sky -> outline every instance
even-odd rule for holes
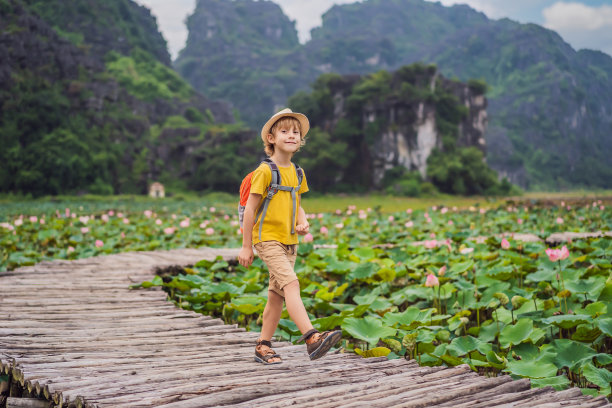
[[[462,3],[482,12],[492,19],[508,18],[524,23],[536,23],[557,32],[575,49],[587,48],[602,51],[612,55],[612,0],[571,0],[567,1],[549,0],[440,0],[441,3],[448,6]],[[168,43],[169,51],[173,60],[184,46],[187,36],[185,20],[194,10],[196,0],[135,0],[136,2],[149,8],[157,19],[160,30]],[[310,30],[321,24],[321,15],[335,4],[353,3],[357,0],[275,0],[290,19],[296,21],[296,27],[301,42],[306,42],[310,37]]]

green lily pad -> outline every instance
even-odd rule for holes
[[[558,368],[553,364],[531,360],[527,361],[523,360],[517,361],[509,361],[507,364],[507,368],[502,371],[504,371],[521,377],[536,378],[544,378],[556,376]]]
[[[447,352],[458,357],[466,355],[471,352],[477,350],[483,354],[485,354],[489,351],[491,346],[474,337],[470,336],[463,336],[453,339],[447,348]]]
[[[612,372],[604,368],[597,368],[591,363],[584,365],[582,373],[585,377],[592,383],[602,388],[607,388],[609,389],[612,382]]]
[[[533,388],[539,388],[549,386],[553,387],[555,390],[560,391],[568,388],[570,383],[569,379],[563,375],[551,377],[541,378],[537,378],[531,379],[531,383]]]
[[[584,323],[590,323],[593,319],[588,315],[559,315],[557,316],[552,316],[548,318],[542,319],[542,322],[546,324],[553,324],[564,329],[568,329]]]
[[[596,323],[598,328],[604,333],[609,336],[612,336],[612,318],[601,318],[596,319],[595,322]]]
[[[399,324],[409,326],[414,323],[429,323],[430,318],[432,313],[432,309],[427,309],[422,311],[418,308],[412,306],[407,308],[404,312],[398,313],[386,313],[383,318],[384,325],[392,326],[399,323]]]
[[[388,348],[384,347],[377,347],[367,350],[361,350],[360,348],[356,348],[354,349],[355,353],[365,358],[378,357],[386,357],[392,351]]]
[[[590,361],[597,352],[590,347],[575,341],[567,339],[557,339],[552,344],[556,348],[557,352],[554,362],[558,368],[567,367],[573,370],[577,364],[586,359]]]
[[[346,318],[342,324],[342,329],[346,331],[354,337],[365,341],[371,344],[376,344],[380,338],[394,336],[398,330],[383,325],[381,320],[377,318],[369,316],[361,318],[356,318],[352,317]]]
[[[499,341],[502,348],[507,348],[513,345],[519,344],[529,338],[533,330],[533,321],[527,318],[523,318],[518,320],[516,324],[512,325],[508,325],[503,328],[499,336]]]

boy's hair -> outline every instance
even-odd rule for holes
[[[296,152],[300,150],[301,146],[305,146],[305,139],[302,135],[302,131],[300,122],[296,118],[288,116],[284,116],[286,117],[282,117],[274,123],[270,129],[269,133],[273,135],[279,129],[285,129],[295,127],[300,131],[300,144]],[[266,140],[264,143],[264,148],[265,152],[268,156],[272,156],[274,153],[274,144],[270,143]]]

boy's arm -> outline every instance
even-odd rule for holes
[[[246,267],[249,267],[253,261],[254,257],[252,245],[252,232],[255,221],[255,211],[260,202],[262,195],[260,194],[250,193],[246,203],[243,224],[243,244],[238,256],[238,260],[240,264]]]
[[[300,235],[304,235],[308,233],[309,231],[309,225],[305,212],[301,206],[301,196],[300,194],[299,201],[300,205],[299,208],[297,218],[296,232]]]

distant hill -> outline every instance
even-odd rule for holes
[[[117,193],[144,193],[152,180],[162,181],[172,191],[187,189],[235,190],[250,163],[235,153],[248,151],[254,155],[253,145],[245,142],[254,139],[253,133],[240,124],[235,124],[229,103],[209,100],[194,89],[169,67],[169,58],[165,43],[149,11],[128,0],[106,0],[102,3],[83,0],[0,0],[0,162],[0,192],[32,194]],[[228,153],[236,165],[227,170]]]
[[[239,0],[228,2],[217,0],[199,0],[193,15],[188,19],[189,39],[175,64],[180,73],[198,90],[229,101],[241,111],[245,120],[255,127],[296,90],[304,90],[322,73],[359,74],[388,70],[419,61],[436,63],[445,76],[465,81],[473,78],[485,80],[489,86],[489,127],[487,133],[487,160],[491,166],[513,182],[530,189],[559,189],[577,187],[612,187],[612,168],[609,164],[612,149],[612,58],[606,54],[587,50],[575,51],[554,32],[533,24],[521,24],[505,19],[495,21],[464,5],[449,7],[421,0],[371,0],[333,7],[324,14],[322,26],[312,31],[312,39],[303,46],[296,45],[297,37],[292,24],[276,5],[268,1]],[[239,30],[248,30],[248,36],[238,35]],[[267,16],[261,20],[249,16]]]

